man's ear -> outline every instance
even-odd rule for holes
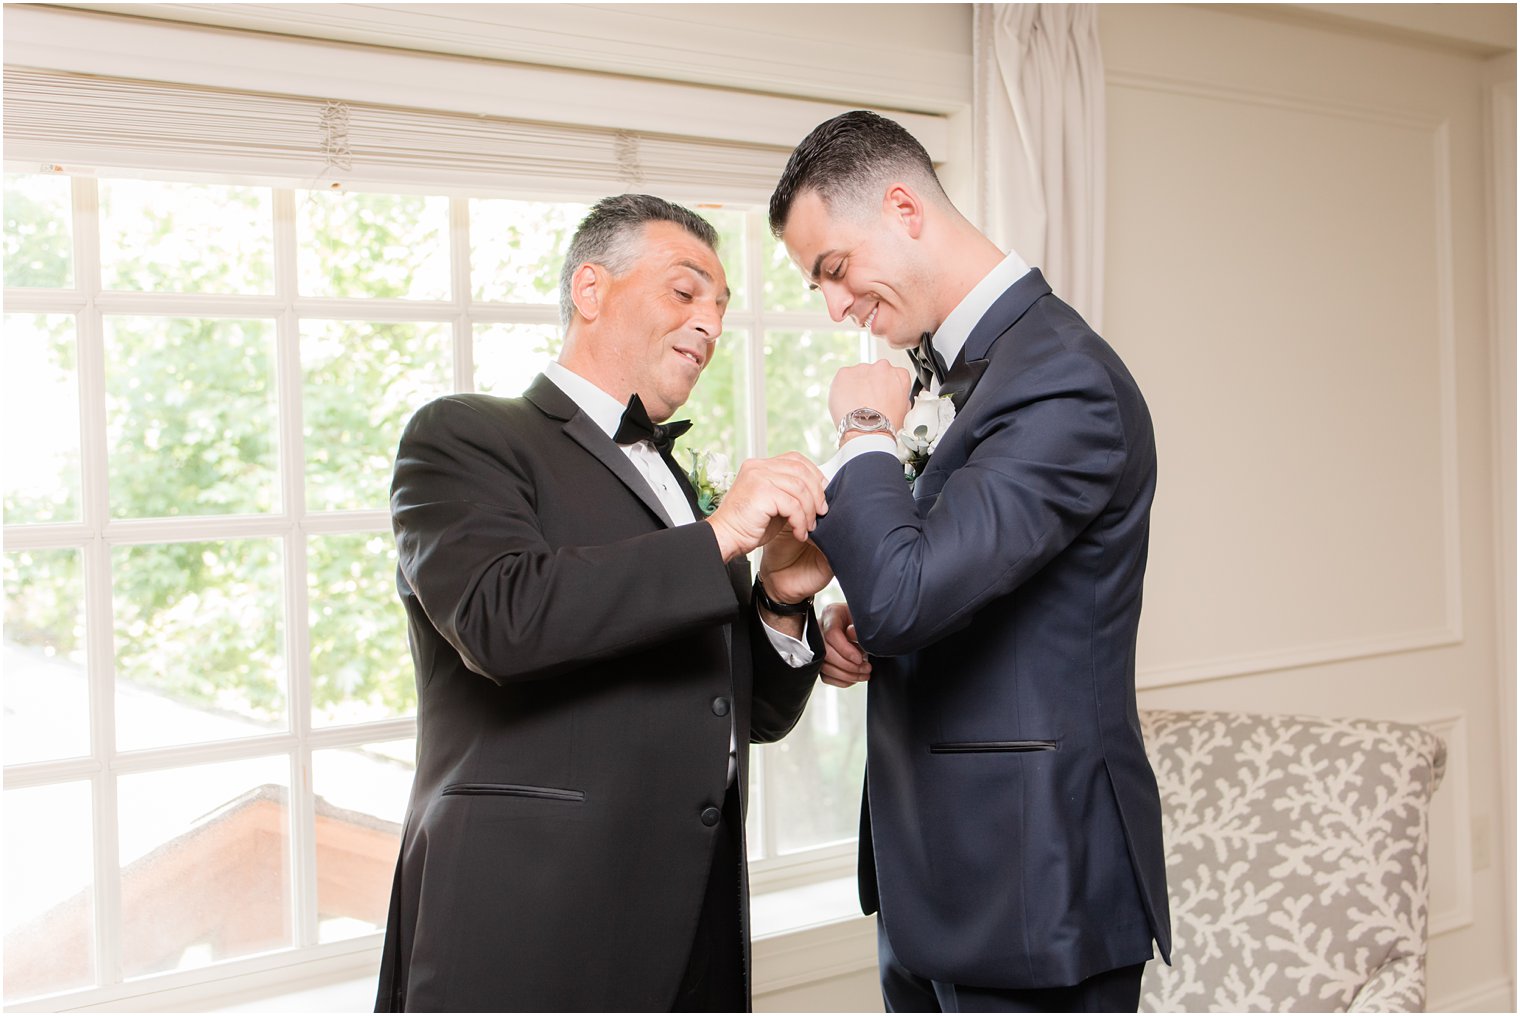
[[[572,275],[570,293],[572,302],[580,316],[589,321],[595,320],[600,314],[601,306],[606,294],[606,284],[609,277],[602,267],[593,263],[588,262],[580,265]]]
[[[887,220],[903,229],[911,239],[918,239],[923,230],[924,203],[915,190],[903,183],[892,183],[887,189],[883,197],[882,211]]]

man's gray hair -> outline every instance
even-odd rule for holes
[[[581,265],[591,263],[600,265],[615,277],[623,275],[632,268],[642,249],[644,227],[650,222],[670,222],[679,226],[717,253],[718,234],[712,225],[692,211],[655,196],[643,194],[624,194],[605,198],[596,203],[578,226],[567,251],[560,277],[560,305],[562,324],[567,329],[576,311],[571,296],[572,277]]]

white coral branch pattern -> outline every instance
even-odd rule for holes
[[[1172,968],[1157,961],[1147,965],[1141,1011],[1419,1011],[1423,1006],[1427,919],[1427,817],[1430,798],[1442,776],[1446,749],[1438,737],[1421,728],[1386,722],[1200,712],[1144,711],[1141,722],[1162,798],[1174,939]]]

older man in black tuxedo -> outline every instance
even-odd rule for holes
[[[560,296],[568,327],[563,352],[519,399],[454,394],[419,409],[400,442],[392,491],[392,509],[419,693],[418,765],[392,897],[376,1010],[738,1011],[749,1008],[743,818],[748,743],[779,739],[797,722],[814,683],[823,652],[809,600],[831,575],[802,549],[824,501],[818,468],[797,454],[746,462],[715,513],[705,519],[669,445],[681,426],[662,424],[684,403],[713,354],[729,293],[713,230],[702,218],[656,197],[626,195],[601,201],[580,225],[567,257]],[[754,586],[745,554],[764,544],[767,550]]]

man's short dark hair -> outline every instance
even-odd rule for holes
[[[835,117],[817,126],[793,151],[770,200],[769,225],[774,236],[780,238],[795,199],[804,192],[814,191],[831,211],[840,203],[874,197],[870,187],[890,177],[913,179],[923,185],[931,185],[930,195],[945,196],[926,150],[907,130],[893,120],[865,110],[856,110]]]
[[[690,210],[655,196],[644,194],[622,194],[604,198],[596,203],[578,226],[569,245],[560,277],[560,306],[562,323],[567,329],[575,310],[571,295],[571,281],[577,269],[585,263],[599,264],[616,277],[630,270],[639,254],[644,226],[654,222],[670,222],[679,226],[717,253],[719,235],[709,222]]]

